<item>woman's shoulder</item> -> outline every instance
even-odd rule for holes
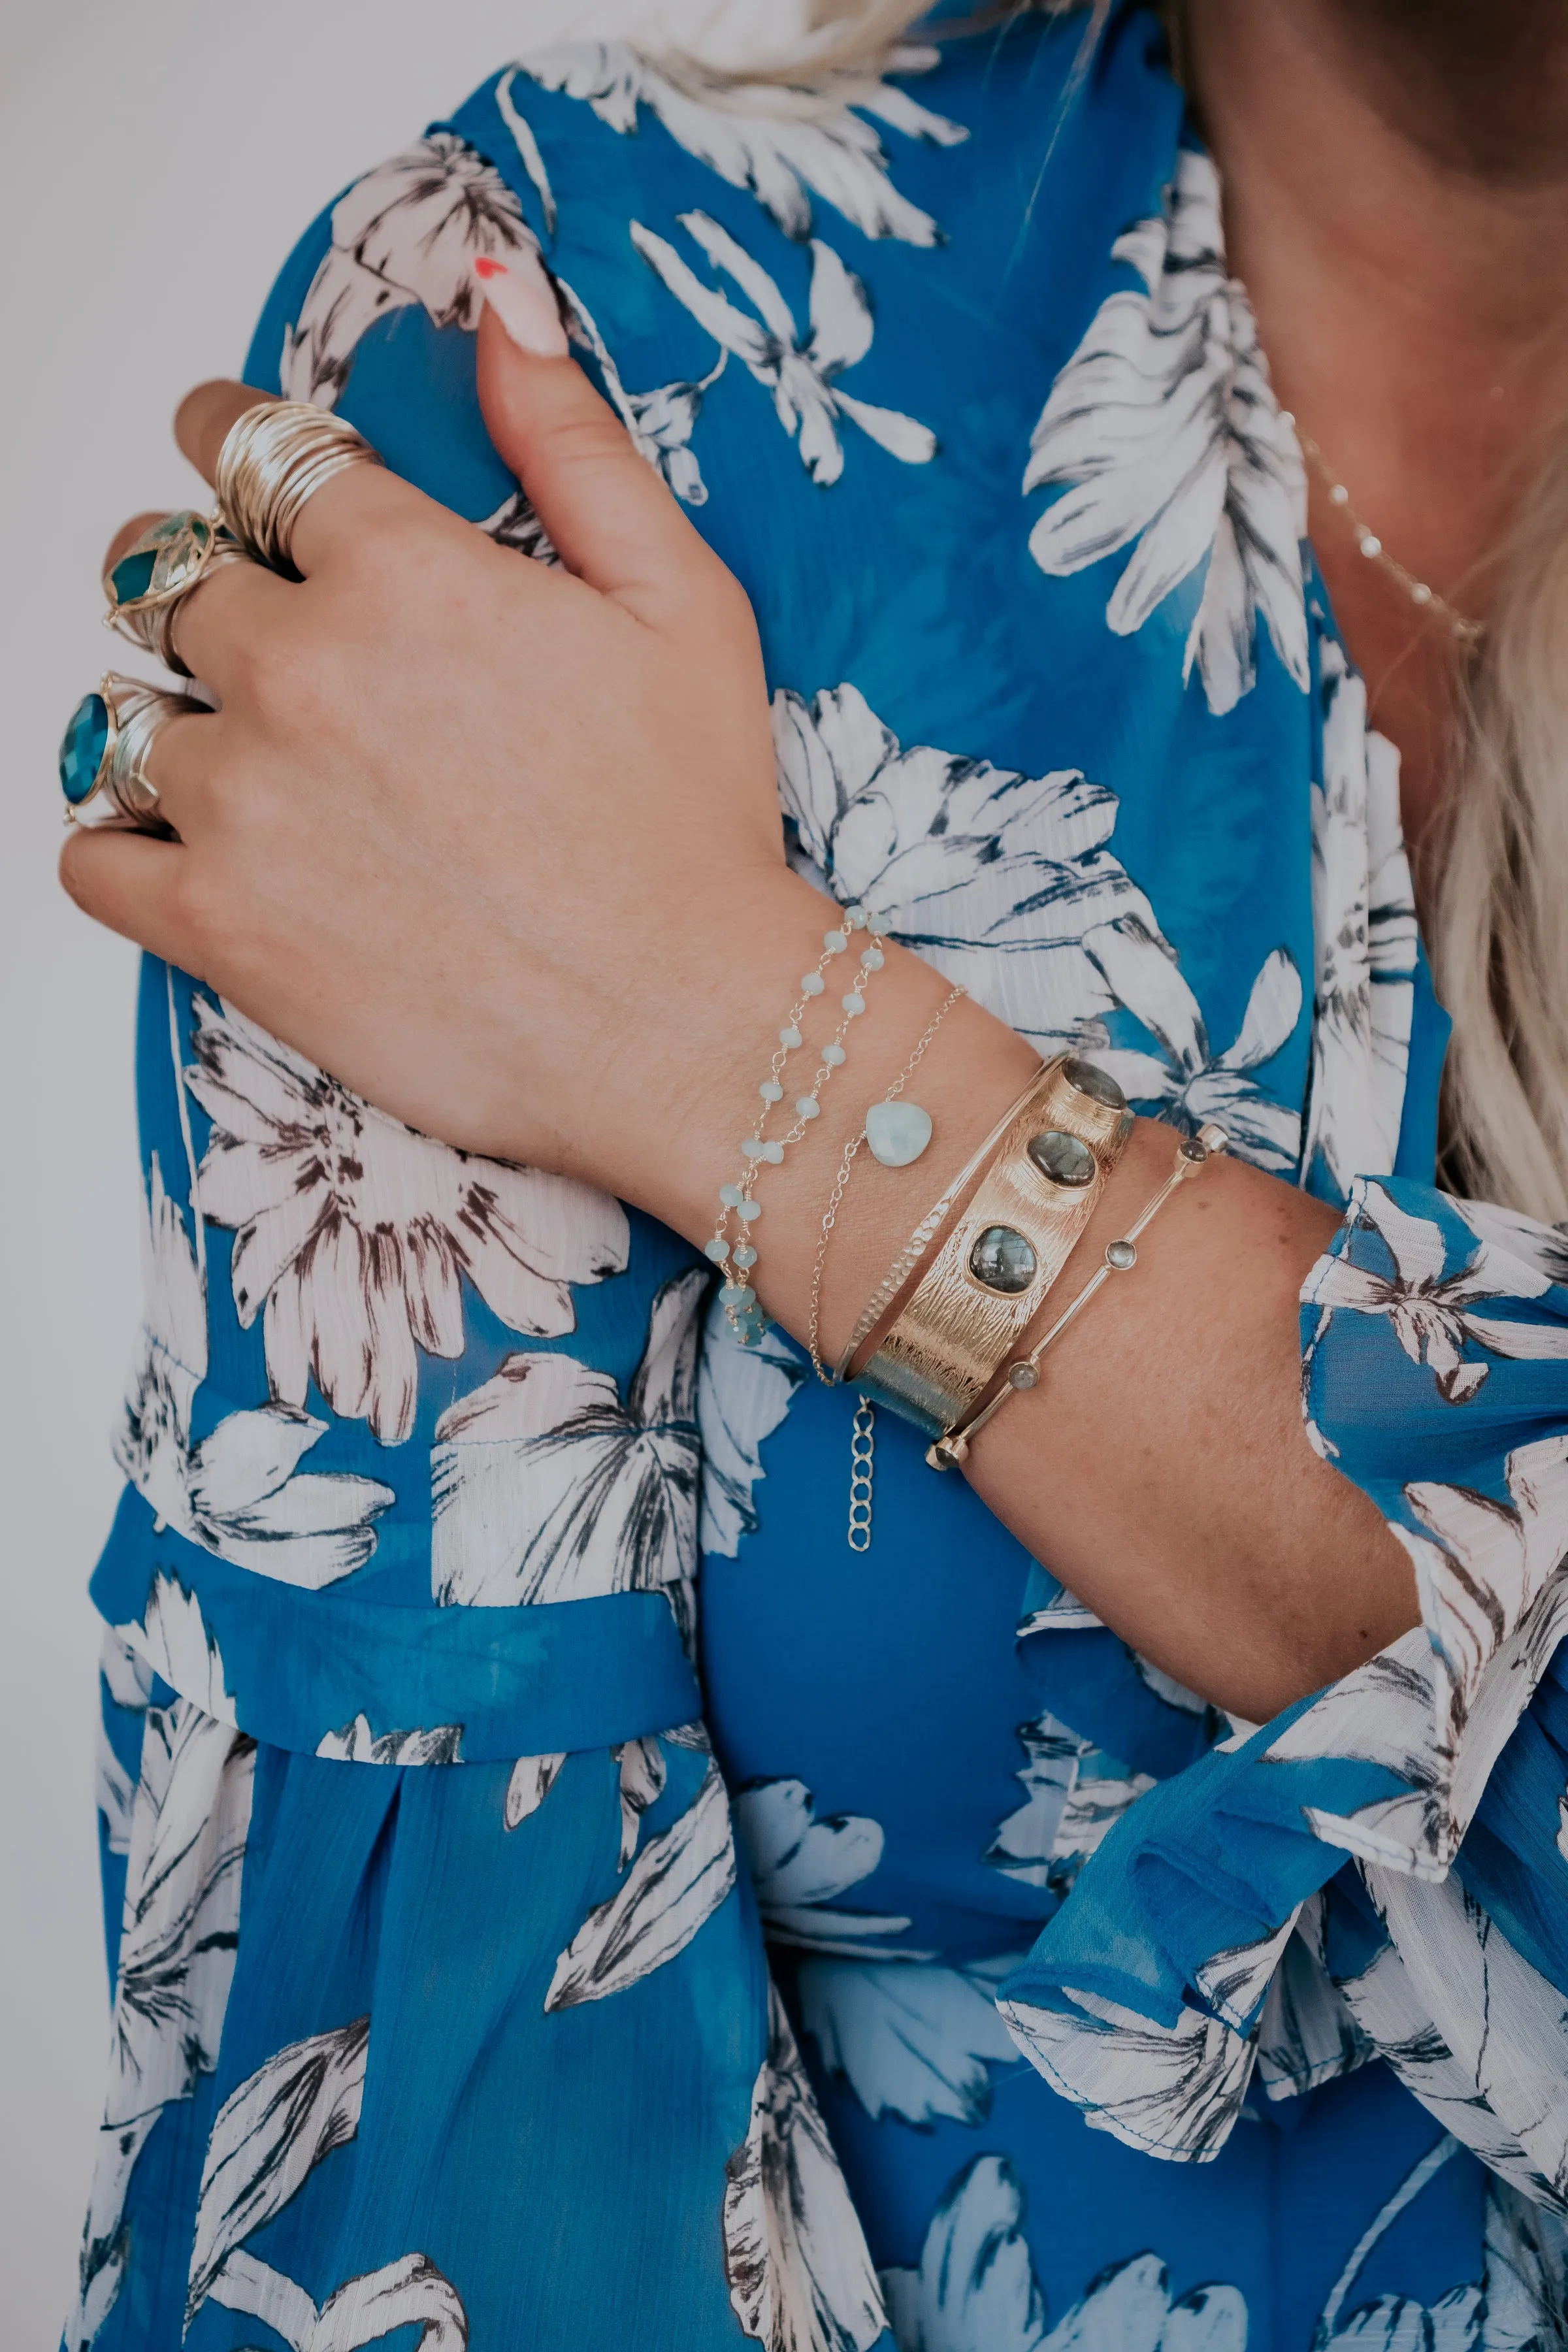
[[[1085,14],[1025,17],[1000,32],[899,51],[886,71],[842,72],[811,92],[775,82],[739,82],[614,41],[571,41],[535,51],[494,75],[451,116],[353,183],[310,226],[274,284],[247,362],[249,381],[347,412],[428,489],[478,520],[498,485],[478,452],[430,481],[429,407],[413,437],[377,395],[376,382],[395,352],[399,411],[420,379],[450,417],[468,336],[479,315],[472,261],[524,247],[539,254],[559,281],[578,343],[605,362],[598,320],[613,320],[616,347],[670,346],[677,378],[682,336],[721,326],[720,343],[806,342],[816,326],[839,278],[918,299],[921,284],[960,269],[975,300],[1004,303],[1025,242],[1089,244],[1102,257],[1118,227],[1154,201],[1173,149],[1177,114],[1152,16],[1137,5],[1119,8],[1081,91]],[[1084,234],[1102,212],[1106,235]],[[1048,202],[1038,202],[1048,160]]]

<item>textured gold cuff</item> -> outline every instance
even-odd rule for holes
[[[994,1380],[1085,1231],[1108,1176],[1124,1150],[1133,1122],[1119,1087],[1091,1063],[1071,1055],[1049,1064],[1008,1125],[977,1190],[854,1384],[934,1437],[964,1418]]]

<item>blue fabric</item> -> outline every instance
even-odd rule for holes
[[[677,89],[628,52],[584,43],[511,69],[321,215],[279,274],[246,364],[248,381],[337,407],[400,472],[502,540],[538,551],[474,399],[472,253],[543,251],[582,356],[754,604],[770,679],[790,855],[1048,1050],[1077,1043],[1178,1128],[1219,1117],[1243,1156],[1348,1208],[1302,1311],[1310,1430],[1413,1547],[1424,1627],[1372,1667],[1253,1732],[1180,1689],[1083,1613],[958,1480],[931,1478],[915,1432],[878,1413],[871,1549],[846,1545],[852,1395],[822,1390],[787,1339],[738,1350],[685,1242],[582,1189],[448,1151],[384,1119],[184,975],[146,964],[137,1045],[149,1264],[148,1313],[116,1448],[130,1484],[92,1588],[108,1623],[100,1806],[117,2037],[71,2347],[260,2347],[675,2352],[760,2340],[773,2352],[1299,2351],[1330,2342],[1475,2344],[1484,2305],[1544,2352],[1568,2286],[1552,2132],[1509,2105],[1533,2064],[1526,1969],[1563,1990],[1567,1866],[1555,1848],[1568,1726],[1552,1610],[1568,1521],[1548,1451],[1568,1425],[1560,1235],[1471,1223],[1431,1191],[1446,1024],[1416,937],[1393,778],[1300,531],[1301,468],[1223,261],[1217,196],[1146,9],[1119,5],[1076,96],[1079,23],[1033,21],[948,45],[939,61],[805,127]],[[1497,2045],[1525,2059],[1455,2087],[1479,1921],[1491,1938]],[[1485,1499],[1500,1549],[1477,1589],[1461,1487]],[[1173,460],[1171,422],[1190,394],[1210,471]]]

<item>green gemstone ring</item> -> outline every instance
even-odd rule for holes
[[[173,645],[172,625],[177,606],[213,569],[225,561],[239,559],[243,552],[221,519],[182,509],[164,517],[143,531],[104,574],[102,583],[108,605],[104,625],[153,653],[168,667],[190,675]]]

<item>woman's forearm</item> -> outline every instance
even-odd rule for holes
[[[1141,1245],[1136,1274],[1108,1285],[1048,1356],[1038,1389],[1016,1398],[975,1442],[966,1473],[987,1505],[1082,1601],[1177,1680],[1246,1718],[1261,1721],[1303,1693],[1338,1676],[1413,1625],[1417,1614],[1410,1565],[1367,1498],[1311,1451],[1300,1412],[1298,1297],[1302,1279],[1337,1225],[1335,1212],[1274,1178],[1223,1159],[1177,1193]],[[713,1229],[719,1183],[734,1174],[776,1028],[828,913],[808,886],[781,876],[775,902],[736,927],[730,984],[715,992],[686,1087],[668,1087],[656,1166],[625,1171],[631,1195],[700,1244]],[[1038,1058],[1032,1046],[976,1004],[959,1001],[906,1090],[934,1118],[932,1143],[910,1169],[888,1170],[861,1151],[831,1236],[821,1295],[821,1351],[830,1364],[907,1234],[1027,1080]],[[767,1311],[804,1339],[822,1221],[844,1144],[900,1068],[949,985],[917,956],[890,947],[808,1135],[758,1182],[756,1287]],[[1171,1130],[1142,1119],[1036,1331],[1073,1295],[1171,1170]]]

